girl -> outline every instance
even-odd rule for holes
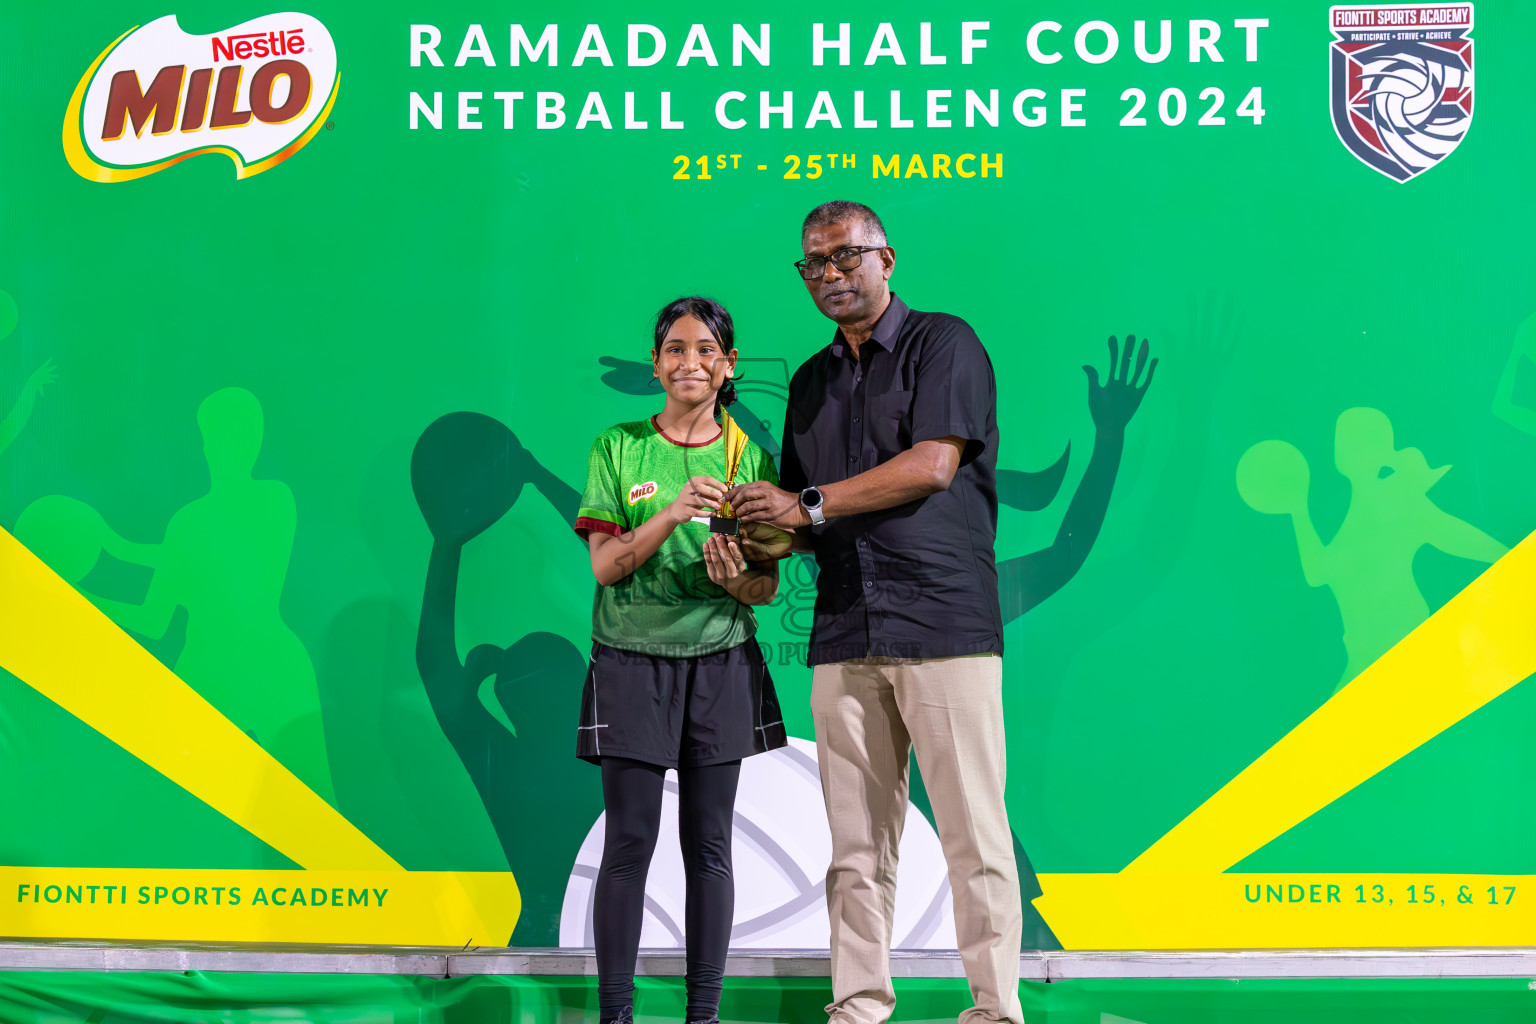
[[[777,591],[776,563],[748,565],[736,540],[693,520],[719,512],[728,477],[726,440],[714,416],[734,401],[734,328],[726,309],[709,299],[690,297],[671,302],[656,315],[652,372],[667,396],[663,411],[646,421],[618,424],[600,434],[590,450],[588,478],[575,528],[588,541],[596,586],[592,654],[582,702],[577,755],[601,766],[606,820],[605,845],[594,896],[594,929],[602,1023],[630,1021],[647,870],[658,835],[665,772],[678,771],[679,830],[686,877],[687,1022],[716,1022],[734,906],[731,854],[732,813],[742,757],[786,745],[785,733],[773,685],[755,638],[753,606],[770,603]],[[758,446],[746,440],[733,482],[778,481],[773,461]]]

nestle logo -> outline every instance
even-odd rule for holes
[[[301,28],[278,32],[230,34],[222,38],[212,37],[213,61],[258,58],[273,56],[288,56],[301,54],[305,51]]]
[[[234,162],[236,179],[253,176],[282,163],[308,144],[324,125],[340,88],[335,41],[324,24],[310,15],[291,10],[263,15],[207,33],[186,33],[173,13],[132,28],[107,45],[78,81],[65,112],[63,146],[70,167],[87,180],[106,183],[133,181],[202,154],[221,154]]]

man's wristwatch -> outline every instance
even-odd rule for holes
[[[826,519],[822,511],[823,501],[823,495],[817,487],[813,486],[804,489],[800,494],[800,504],[807,513],[812,524],[817,525],[825,523]]]

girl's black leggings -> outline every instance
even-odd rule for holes
[[[643,920],[645,880],[660,827],[665,768],[632,759],[605,757],[601,764],[606,821],[604,850],[594,894],[594,933],[601,1021],[611,1021],[632,1002],[636,959]],[[734,912],[734,887],[731,862],[731,823],[741,764],[739,760],[710,766],[679,769],[679,829],[686,880],[685,914],[687,1021],[707,1020],[717,1015]]]

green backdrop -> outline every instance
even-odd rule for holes
[[[1330,115],[1330,21],[1325,3],[1098,5],[979,3],[965,10],[904,0],[849,14],[762,5],[585,3],[565,8],[319,1],[303,8],[333,36],[341,85],[323,128],[288,160],[244,180],[216,153],[120,184],[86,181],[67,164],[59,135],[72,89],[118,35],[172,12],[187,33],[214,33],[272,11],[215,0],[166,8],[95,0],[75,5],[9,4],[0,15],[0,86],[13,103],[0,138],[0,414],[0,522],[406,869],[515,872],[524,902],[515,942],[553,945],[570,864],[601,806],[596,774],[571,754],[594,586],[571,522],[590,441],[602,427],[660,409],[644,388],[650,316],[679,293],[714,295],[736,316],[747,426],[776,452],[786,375],[832,336],[792,271],[803,214],[831,197],[865,201],[883,216],[898,257],[892,286],[913,307],[963,315],[989,349],[999,384],[1010,819],[1034,873],[1117,873],[1536,528],[1536,289],[1526,46],[1536,13],[1508,0],[1475,4],[1475,119],[1454,152],[1405,183],[1370,168],[1342,145]],[[1536,874],[1531,805],[1536,697],[1517,684],[1232,865],[1239,873]],[[1,862],[14,866],[281,869],[297,865],[11,674],[0,672]],[[796,659],[814,586],[805,565],[788,565],[782,597],[759,617],[791,734],[810,738],[809,671]],[[1106,337],[1147,339],[1159,370],[1141,402],[1091,386],[1084,364],[1110,379]],[[558,18],[558,65],[507,59],[510,22],[537,34]],[[732,23],[772,26],[770,66],[731,64]],[[1073,34],[1093,17],[1116,28],[1120,52],[1102,64],[1076,55]],[[850,65],[811,62],[816,20],[850,24]],[[1171,20],[1171,56],[1152,64],[1134,55],[1134,19]],[[667,56],[653,67],[624,66],[629,23],[664,32]],[[965,90],[1000,91],[998,126],[964,127]],[[793,127],[759,128],[758,93],[793,91]],[[1002,160],[986,177],[938,177],[934,153]],[[1216,22],[1222,61],[1187,59],[1190,19]],[[436,26],[445,67],[411,66],[412,25]],[[586,25],[599,25],[616,64],[570,65]],[[694,22],[705,25],[720,64],[675,61]],[[470,25],[483,25],[495,66],[453,63]],[[1014,95],[1041,89],[1049,123],[1029,128],[1011,116]],[[564,127],[535,128],[537,91],[566,96]],[[676,157],[723,156],[740,164],[675,181]],[[927,90],[950,90],[951,128],[926,127]],[[906,59],[863,61],[884,20]],[[458,95],[482,92],[480,130],[457,128]],[[970,64],[960,63],[961,20],[989,22]],[[1170,88],[1189,101],[1182,124],[1163,124],[1157,101]],[[573,124],[594,90],[616,127]],[[1082,127],[1059,123],[1063,89],[1082,89]],[[1211,86],[1223,90],[1225,124],[1198,125]],[[1044,20],[1064,26],[1036,37],[1060,62],[1032,59],[1026,38]],[[734,90],[748,97],[727,108],[746,128],[717,124],[715,99]],[[843,123],[804,125],[824,89]],[[1145,126],[1122,125],[1131,88],[1146,93]],[[442,558],[461,550],[459,578],[428,571],[435,540]],[[509,131],[493,92],[525,92]],[[896,153],[928,176],[875,175]],[[442,129],[410,114],[442,92]],[[1249,61],[1239,18],[1266,18]],[[832,152],[839,166],[810,181],[807,157]],[[922,23],[947,64],[920,62]],[[1319,551],[1299,546],[1292,520],[1316,527]],[[625,91],[648,129],[623,129]],[[915,128],[890,127],[890,90]],[[853,127],[855,90],[878,127]],[[1235,111],[1259,87],[1262,121]],[[1512,584],[1533,631],[1531,587]],[[660,92],[683,129],[660,128]],[[1032,944],[1053,945],[1049,921],[1035,921]]]

